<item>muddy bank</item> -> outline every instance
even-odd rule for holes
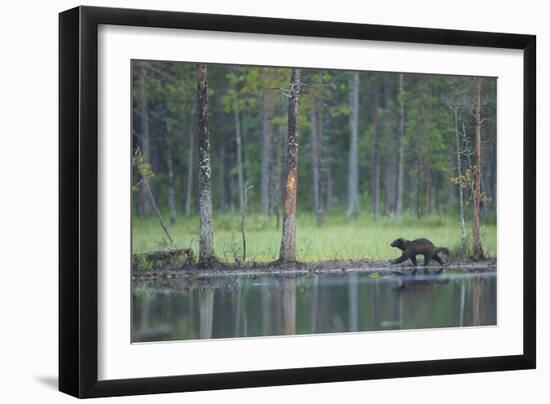
[[[301,262],[289,263],[269,262],[227,263],[217,261],[205,268],[201,268],[195,263],[186,263],[175,265],[167,265],[161,268],[145,268],[138,265],[133,265],[132,278],[137,279],[188,277],[199,278],[217,276],[247,274],[290,274],[347,272],[356,271],[383,275],[394,273],[412,273],[415,267],[420,274],[424,272],[424,266],[413,267],[410,263],[392,265],[386,260],[363,260],[329,260],[314,262]],[[496,271],[496,259],[482,261],[462,260],[451,260],[443,266],[429,264],[429,272],[437,272],[446,268],[467,272],[477,272]]]

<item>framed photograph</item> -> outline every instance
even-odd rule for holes
[[[59,390],[79,398],[524,369],[536,367],[535,191],[535,36],[525,35],[143,10],[79,7],[59,14],[60,255],[59,282]]]

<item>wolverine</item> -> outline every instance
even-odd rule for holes
[[[428,266],[431,260],[433,259],[443,266],[444,262],[438,254],[441,252],[449,256],[449,250],[444,247],[436,247],[430,240],[423,238],[417,239],[410,241],[402,238],[398,238],[391,243],[391,247],[399,248],[402,252],[402,255],[398,258],[394,260],[390,260],[390,263],[394,264],[398,264],[407,260],[410,259],[414,266],[417,266],[416,255],[424,255],[424,266]]]

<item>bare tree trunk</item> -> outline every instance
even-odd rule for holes
[[[221,141],[219,161],[220,168],[219,181],[220,197],[220,211],[225,213],[226,207],[226,199],[225,178],[225,137]]]
[[[168,133],[166,133],[165,144],[165,156],[167,169],[168,189],[168,199],[169,217],[169,221],[171,224],[175,224],[177,214],[176,209],[176,199],[175,192],[173,160],[172,151],[172,146],[169,138]]]
[[[475,176],[474,204],[473,225],[473,255],[474,259],[482,259],[484,256],[480,238],[480,211],[481,189],[481,107],[481,78],[477,78],[475,82],[475,150],[476,164],[474,172]]]
[[[399,75],[399,124],[398,147],[398,156],[397,179],[397,183],[396,212],[396,216],[401,217],[403,210],[403,192],[404,170],[404,148],[405,126],[404,99],[404,76],[401,72]]]
[[[244,208],[244,189],[243,168],[242,157],[241,134],[239,113],[236,109],[234,112],[235,126],[236,155],[238,181],[239,201],[239,211],[242,211]]]
[[[459,220],[461,235],[461,245],[463,248],[466,240],[465,228],[464,207],[464,202],[462,182],[462,175],[461,154],[461,150],[459,137],[458,120],[458,113],[456,109],[453,109],[454,114],[455,118],[455,134],[456,146],[457,168],[457,175],[459,179]]]
[[[372,201],[373,217],[375,221],[379,219],[380,215],[380,161],[379,138],[379,107],[380,103],[379,98],[379,86],[375,85],[373,97],[373,133],[372,170],[372,176],[373,180],[372,187]]]
[[[190,122],[189,133],[189,146],[188,153],[187,176],[186,204],[185,209],[185,216],[189,218],[190,214],[192,197],[193,169],[193,165],[194,145],[194,138],[195,136],[193,130],[193,126]]]
[[[319,115],[318,111],[314,110],[310,112],[311,128],[311,141],[312,161],[314,200],[314,209],[316,213],[316,222],[317,226],[321,226],[323,221],[323,211],[320,188],[321,184],[320,181],[320,161],[321,157],[320,152],[320,143],[319,139],[320,125]]]
[[[298,155],[298,124],[297,120],[299,111],[299,99],[302,85],[300,79],[300,70],[293,67],[291,76],[289,101],[288,110],[288,127],[287,150],[287,167],[285,191],[282,237],[279,260],[282,262],[292,262],[296,261],[296,212]]]
[[[272,148],[273,154],[273,160],[274,168],[272,171],[272,175],[273,177],[271,181],[272,183],[273,189],[271,193],[272,200],[271,205],[273,211],[276,217],[276,229],[279,229],[280,223],[281,188],[282,160],[282,146],[283,131],[282,127],[280,127],[276,136],[276,143],[275,141]]]
[[[333,189],[332,166],[332,156],[333,148],[322,146],[322,156],[321,167],[323,190],[324,195],[323,199],[324,203],[324,210],[327,211],[333,207]],[[324,144],[331,145],[332,141],[331,130],[331,118],[330,114],[327,114],[326,119],[326,126],[323,121],[325,120],[321,119],[323,131],[319,137],[321,143]]]
[[[359,196],[358,189],[359,180],[358,163],[358,123],[359,95],[359,73],[355,72],[350,80],[351,93],[350,96],[350,106],[351,110],[349,122],[350,128],[349,166],[348,175],[348,200],[347,217],[350,218],[354,216],[358,213]]]
[[[427,166],[425,172],[426,170],[426,177],[425,175],[426,180],[425,187],[425,211],[429,214],[433,213],[432,212],[432,200],[431,196],[432,180],[432,172],[431,167]]]
[[[271,113],[271,93],[269,89],[264,89],[263,122],[263,138],[261,174],[261,201],[263,210],[270,215],[271,214],[270,199],[270,194],[271,190],[270,183],[270,171],[269,173],[272,142]],[[266,73],[269,75],[269,68]]]
[[[140,73],[140,107],[141,129],[141,155],[142,153],[144,163],[151,167],[150,133],[148,104],[145,72],[143,69]],[[139,213],[140,217],[150,216],[152,208],[150,200],[146,188],[141,186],[139,196]]]
[[[319,171],[319,209],[317,215],[317,220],[320,225],[322,225],[324,221],[324,209],[323,196],[324,190],[326,186],[324,179],[326,175],[326,171],[324,155],[324,124],[323,103],[319,101],[317,112],[317,143]]]
[[[414,188],[414,180],[412,172],[412,170],[408,170],[407,177],[407,193],[408,197],[407,204],[407,211],[410,215],[411,214],[413,213],[415,209],[414,204],[415,200],[414,195],[415,195]]]
[[[420,218],[424,213],[424,209],[423,211],[424,206],[422,202],[422,195],[423,189],[422,176],[425,174],[422,172],[423,168],[419,160],[419,154],[417,150],[416,162],[415,160],[416,170],[416,209],[417,217]]]
[[[247,247],[245,231],[246,210],[247,208],[247,192],[254,186],[245,186],[243,193],[243,199],[244,197],[243,205],[240,211],[241,222],[240,223],[240,228],[242,239],[242,263],[246,262],[247,254]],[[248,185],[248,180],[247,183]]]
[[[327,174],[326,172],[327,177],[326,200],[326,204],[327,210],[333,207],[334,203],[333,202],[333,184],[332,169],[329,163],[327,166]]]
[[[385,157],[383,176],[384,182],[384,209],[383,211],[385,216],[391,215],[394,209],[393,204],[395,201],[395,190],[396,184],[395,179],[395,174],[396,174],[394,170],[396,165],[394,161],[393,162],[390,155]]]
[[[197,64],[197,73],[198,129],[199,163],[198,183],[199,193],[200,238],[199,261],[200,266],[206,266],[214,260],[213,220],[212,215],[211,182],[210,145],[208,127],[208,95],[207,66],[204,64]]]

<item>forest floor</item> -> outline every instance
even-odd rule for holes
[[[143,279],[190,277],[194,279],[208,277],[230,275],[249,275],[276,274],[287,275],[292,274],[325,273],[356,272],[368,273],[373,277],[391,274],[405,275],[412,274],[416,268],[418,274],[424,274],[426,268],[422,265],[415,267],[409,263],[405,263],[397,265],[392,265],[387,261],[374,261],[362,259],[364,260],[329,260],[314,262],[300,262],[290,263],[268,262],[228,263],[216,262],[206,268],[200,267],[195,263],[185,264],[177,266],[166,266],[146,269],[134,266],[132,278],[136,280]],[[465,260],[451,260],[444,265],[430,264],[427,268],[430,274],[441,273],[446,269],[458,272],[487,272],[496,271],[496,259],[487,259],[479,261]]]
[[[352,219],[347,219],[344,211],[333,210],[325,216],[322,226],[316,226],[314,214],[297,212],[296,260],[309,265],[318,265],[322,262],[340,263],[350,261],[359,263],[370,262],[385,262],[400,255],[400,251],[389,246],[393,240],[400,237],[408,239],[428,238],[437,246],[451,249],[451,260],[459,261],[471,255],[469,251],[461,251],[460,232],[458,218],[454,216],[431,215],[419,218],[415,215],[405,215],[401,218],[391,217],[382,217],[375,222],[367,211]],[[214,215],[214,244],[216,257],[229,267],[245,260],[247,266],[254,265],[259,266],[273,262],[278,258],[281,238],[281,229],[276,227],[274,217],[250,212],[246,219],[245,233],[247,246],[244,260],[239,216],[236,212]],[[198,256],[198,244],[199,224],[196,215],[189,218],[178,216],[176,222],[168,227],[174,243],[168,243],[158,220],[154,217],[144,219],[134,218],[132,222],[132,251],[135,256],[150,252],[192,248],[195,258]],[[496,224],[493,220],[488,222],[482,222],[481,237],[485,255],[489,257],[496,257]],[[471,223],[467,221],[465,229],[467,237],[466,247],[471,247]],[[146,269],[153,267],[142,261],[141,266]]]

